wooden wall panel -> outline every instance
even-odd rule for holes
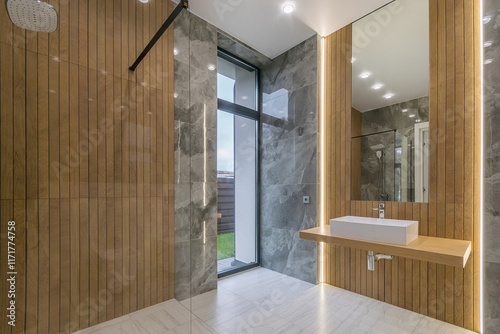
[[[464,269],[396,257],[391,261],[377,263],[375,272],[366,271],[366,258],[367,252],[334,245],[325,245],[324,257],[325,282],[472,330],[479,331],[480,316],[479,293],[479,250],[480,132],[480,34],[479,0],[431,0],[430,5],[430,144],[429,203],[386,203],[386,217],[397,219],[414,219],[419,221],[419,234],[433,236],[469,240],[473,242],[473,253]],[[378,203],[353,200],[355,194],[350,188],[351,170],[350,130],[355,134],[357,117],[352,117],[350,88],[351,84],[351,25],[325,38],[325,164],[324,169],[328,171],[325,176],[325,220],[349,214],[360,216],[373,217]]]
[[[5,6],[0,6],[0,236],[0,261],[3,278],[6,265],[7,221],[16,219],[17,227],[18,300],[16,328],[12,328],[1,321],[0,333],[70,333],[172,298],[174,289],[173,108],[173,28],[167,31],[134,74],[127,69],[174,8],[170,1],[150,0],[147,5],[134,0],[49,0],[59,13],[58,31],[50,34],[28,32],[13,26],[7,15]],[[2,277],[0,302],[7,304],[6,282]],[[2,307],[0,316],[6,319],[6,310]]]

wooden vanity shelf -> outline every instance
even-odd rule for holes
[[[408,258],[464,268],[471,252],[471,241],[451,239],[424,236],[420,236],[414,241],[406,246],[374,242],[333,236],[330,232],[330,225],[300,231],[300,238],[320,242],[331,243],[343,246],[370,251]]]

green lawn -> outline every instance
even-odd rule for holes
[[[217,259],[220,260],[232,257],[234,257],[234,232],[230,233],[228,233],[218,234],[217,239]]]

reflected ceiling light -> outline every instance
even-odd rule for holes
[[[410,114],[409,117],[411,118],[413,118],[417,115],[413,114]]]
[[[493,59],[486,59],[484,62],[485,65],[491,64],[493,61]]]
[[[209,63],[208,68],[210,71],[214,71],[216,68],[216,66],[212,64],[210,64]]]
[[[179,53],[178,49],[176,48],[174,48],[173,53],[174,51],[174,55],[178,55]]]
[[[289,14],[293,12],[294,10],[294,4],[290,2],[288,2],[283,5],[283,12],[287,14]]]
[[[179,96],[177,95],[179,94],[175,93],[173,94],[174,98],[177,98]]]
[[[368,77],[372,74],[369,72],[364,72],[360,74],[360,77],[363,79],[369,78]]]
[[[247,100],[248,98],[248,96],[242,96],[242,100]]]
[[[408,109],[406,108],[404,109],[400,110],[404,113],[408,111]]]
[[[490,22],[491,20],[491,16],[486,16],[484,17],[483,18],[483,23],[486,24]]]
[[[138,0],[142,3],[148,3],[149,0]]]
[[[395,95],[391,93],[388,93],[383,96],[383,97],[387,99],[389,99],[393,97]]]
[[[491,41],[485,41],[484,43],[484,47],[489,47],[494,43]]]
[[[351,63],[353,63],[357,60],[355,59],[357,58],[353,57],[352,56]]]
[[[383,85],[379,83],[376,84],[371,87],[376,90],[377,90],[383,87]]]

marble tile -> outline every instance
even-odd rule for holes
[[[190,171],[191,161],[191,128],[190,124],[178,121],[174,121],[174,173],[175,183],[187,183],[191,182],[191,175]]]
[[[175,259],[175,298],[180,301],[186,300],[191,297],[191,279],[190,281],[191,273],[191,241],[185,241],[183,242],[175,242],[175,254],[174,252]]]
[[[259,68],[263,68],[271,63],[271,59],[260,53],[254,50],[243,43],[224,33],[217,31],[217,46],[235,55],[253,65]]]
[[[217,32],[215,27],[202,19],[194,15],[190,15],[190,65],[202,70],[207,70],[209,65],[217,65]]]
[[[357,333],[404,334],[408,333],[427,334],[472,334],[471,331],[376,300],[325,284],[315,285],[262,268],[257,268],[243,273],[225,278],[218,282],[218,289],[192,297],[182,302],[172,300],[149,307],[85,330],[77,333],[135,333],[139,334],[162,333],[182,334],[229,333],[293,333]],[[498,298],[492,295],[493,307],[498,310]],[[484,333],[496,333],[497,327],[492,327]],[[499,272],[491,272],[496,278],[500,277]]]
[[[190,96],[189,88],[190,69],[189,65],[178,60],[174,60],[174,119],[180,121],[189,123],[191,121],[190,116],[190,104],[189,106]]]
[[[484,268],[485,272],[484,283],[484,334],[497,333],[500,326],[500,245],[498,238],[500,231],[500,194],[499,190],[500,178],[500,133],[499,129],[500,124],[500,4],[497,0],[484,0],[483,5],[483,16],[489,18],[489,22],[484,23],[483,40],[491,42],[491,46],[484,48],[484,59],[491,62],[483,65],[484,85],[483,89],[484,123],[484,213],[483,219],[484,239]]]
[[[271,64],[263,69],[262,74],[262,88],[264,93],[269,94],[283,88],[289,91],[292,91],[317,82],[317,65],[318,61],[317,54],[317,36],[313,36],[295,47],[287,51],[274,59]]]
[[[269,227],[299,231],[317,226],[317,186],[314,184],[307,184],[305,185],[266,186],[261,186],[261,194],[262,198],[261,205],[261,225],[264,227]],[[302,204],[302,196],[310,196],[310,204]]]
[[[215,328],[217,324],[223,323],[255,307],[253,303],[238,295],[223,288],[217,288],[219,289],[197,296],[192,299],[192,310],[195,315]]]
[[[207,237],[205,241],[203,238],[191,241],[191,295],[194,296],[213,290],[217,288],[217,236],[212,237]]]
[[[318,137],[316,133],[299,136],[294,138],[295,142],[294,148],[295,162],[295,181],[299,184],[304,184],[309,183],[314,184],[318,182],[317,165],[318,164],[317,157]]]
[[[500,264],[486,262],[484,265],[484,278],[486,283],[484,287],[484,312],[485,334],[496,333],[500,327]]]
[[[185,64],[189,64],[190,56],[190,40],[189,36],[190,26],[190,18],[192,14],[186,11],[182,11],[179,15],[174,22],[174,47],[177,51],[177,54],[174,53],[174,60],[182,62]]]
[[[191,312],[180,304],[177,300],[171,300],[166,302],[152,306],[142,310],[132,313],[130,316],[134,323],[139,329],[142,334],[153,334],[171,332],[176,328],[190,323],[191,317]]]
[[[272,185],[295,184],[295,156],[290,153],[295,151],[295,147],[294,138],[290,138],[272,142],[262,145],[261,150],[261,181],[262,185]]]
[[[175,185],[175,243],[180,242],[189,241],[191,236],[190,232],[191,222],[191,183],[181,183]]]
[[[124,316],[101,324],[79,331],[75,332],[75,334],[142,334],[142,333],[129,316]]]
[[[207,182],[212,183],[217,182],[217,133],[216,129],[208,128],[192,125],[191,128],[191,138],[190,136],[191,146],[190,151],[191,157],[190,161],[191,177],[191,182]]]
[[[318,133],[317,123],[318,125],[317,98],[318,94],[317,89],[317,83],[313,83],[292,92],[290,98],[294,106],[294,111],[295,133],[298,136],[314,134]]]
[[[217,183],[210,183],[194,182],[191,186],[191,230],[190,234],[192,239],[198,239],[203,237],[204,234],[207,237],[212,237],[217,235]]]
[[[216,71],[201,70],[191,66],[190,71],[190,117],[192,125],[214,129],[217,124],[217,103],[216,80]]]
[[[261,250],[261,256],[262,266],[303,280],[312,283],[316,283],[316,272],[317,268],[316,259],[316,243],[303,240],[299,238],[299,231],[295,231],[286,229],[272,228],[263,227],[262,231]]]

